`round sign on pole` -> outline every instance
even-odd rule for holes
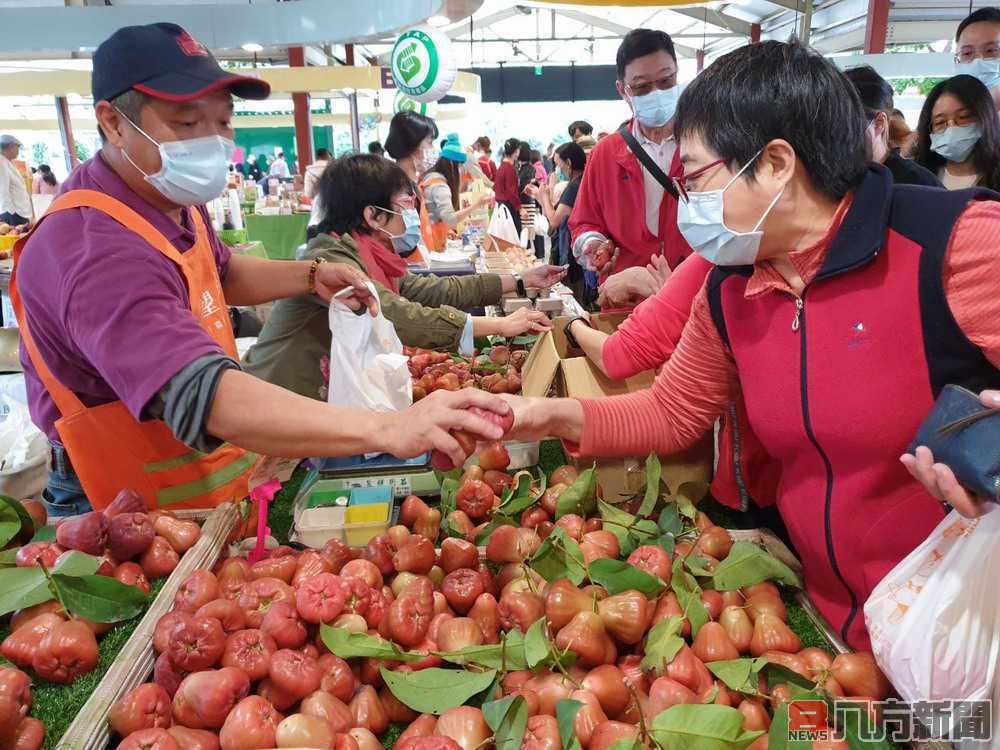
[[[397,40],[391,54],[391,71],[395,84],[402,93],[418,102],[435,102],[446,94],[453,84],[458,70],[451,52],[451,40],[438,30],[419,28],[404,32]]]
[[[425,102],[419,102],[409,97],[402,90],[397,90],[393,104],[393,112],[397,113],[405,111],[411,111],[423,115],[428,115],[428,104]]]

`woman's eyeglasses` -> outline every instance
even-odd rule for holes
[[[697,178],[716,166],[726,163],[724,159],[718,159],[690,173],[671,178],[677,192],[678,198],[686,203],[688,202],[688,197],[687,182]]]

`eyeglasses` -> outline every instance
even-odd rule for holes
[[[675,72],[654,82],[646,83],[641,83],[633,85],[628,84],[624,84],[624,88],[630,96],[640,97],[650,94],[654,89],[663,90],[667,90],[677,85],[677,73]]]
[[[955,56],[956,62],[963,63],[968,63],[978,58],[990,60],[1000,58],[1000,45],[993,43],[980,48],[968,46],[960,48]]]
[[[725,163],[725,159],[718,159],[698,169],[691,173],[671,178],[678,195],[678,198],[686,203],[688,202],[687,181],[695,179],[704,174],[709,170],[715,167]]]
[[[942,133],[953,125],[959,127],[977,123],[977,117],[972,113],[966,110],[963,110],[949,117],[941,115],[940,119],[936,118],[932,121],[931,128],[931,133]]]

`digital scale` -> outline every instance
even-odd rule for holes
[[[432,496],[440,493],[440,484],[434,471],[430,465],[430,454],[426,453],[412,459],[399,459],[388,454],[379,454],[369,458],[365,456],[318,458],[311,459],[312,464],[324,482],[324,486],[334,491],[349,493],[351,489],[391,487],[393,498],[404,499],[407,495]]]

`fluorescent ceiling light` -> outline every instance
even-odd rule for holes
[[[437,14],[431,16],[427,19],[427,23],[433,27],[440,28],[451,24],[452,23],[451,19],[443,15]]]
[[[249,42],[243,44],[242,47],[243,50],[250,53],[258,53],[263,51],[263,46],[258,43]]]

